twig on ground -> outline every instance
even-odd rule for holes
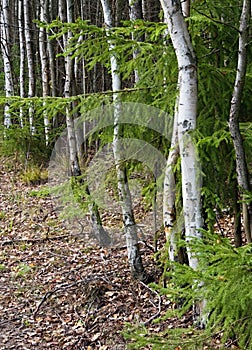
[[[155,319],[160,316],[161,310],[161,305],[162,301],[160,295],[156,291],[152,289],[147,285],[144,282],[140,281],[139,281],[142,285],[152,293],[156,294],[156,295],[158,298],[158,307],[157,305],[158,310],[157,313],[150,317],[147,321],[143,322],[141,322],[141,324],[146,325],[153,321]]]
[[[21,239],[5,240],[2,242],[1,243],[2,246],[15,244],[22,243],[42,243],[47,241],[56,240],[60,240],[62,239],[76,237],[81,236],[83,235],[79,233],[77,234],[70,234],[58,236],[48,236],[41,238],[33,238]],[[86,232],[84,233],[88,234],[90,233]]]
[[[33,313],[33,318],[35,318],[42,305],[44,304],[44,302],[54,294],[60,290],[62,289],[66,289],[70,288],[74,286],[76,286],[84,282],[85,281],[81,280],[68,284],[70,283],[64,283],[57,287],[52,290],[53,291],[46,292]]]

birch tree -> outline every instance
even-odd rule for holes
[[[196,125],[197,93],[197,70],[196,59],[186,24],[182,12],[180,0],[161,0],[161,4],[166,18],[170,35],[177,59],[179,72],[178,79],[178,91],[177,112],[178,140],[181,163],[182,188],[185,235],[187,242],[194,238],[202,236],[199,230],[202,226],[201,205],[201,199],[200,188],[197,179],[199,178],[198,167],[194,145],[189,132],[195,129]],[[195,270],[198,265],[198,260],[189,249],[188,254],[189,265]]]
[[[34,58],[35,54],[33,50],[32,38],[31,33],[30,25],[31,21],[30,10],[31,3],[27,0],[23,0],[24,21],[24,25],[25,41],[27,58],[28,76],[28,97],[31,98],[35,96],[35,75]],[[29,106],[29,118],[30,130],[33,135],[34,132],[34,119],[33,121],[34,109],[32,103],[30,103]]]
[[[49,64],[48,60],[47,43],[47,38],[46,31],[44,27],[40,26],[39,31],[39,47],[41,66],[42,89],[42,94],[43,98],[46,98],[49,94]],[[44,113],[44,122],[45,138],[46,146],[48,145],[49,139],[49,120],[46,110]],[[48,4],[48,1],[44,1],[42,5],[40,7],[40,19],[41,23],[46,21],[45,15],[46,17],[46,12]],[[46,103],[45,101],[44,104]]]
[[[77,141],[76,136],[74,119],[70,109],[72,104],[69,101],[69,104],[66,108],[66,120],[68,139],[69,155],[71,176],[76,177],[79,182],[78,177],[82,175],[80,166],[79,161]],[[102,246],[107,246],[110,244],[111,240],[107,232],[104,230],[97,205],[92,200],[89,204],[89,208],[91,221],[92,229],[94,235]],[[65,58],[65,77],[64,96],[68,99],[71,95],[71,89],[73,73],[73,61],[69,53]],[[60,17],[63,21],[67,21],[69,23],[73,23],[73,4],[72,0],[59,0],[59,11]],[[67,30],[69,31],[63,36],[64,48],[66,48],[68,43],[72,36],[71,30]],[[88,197],[90,194],[88,187],[85,190]],[[66,10],[66,18],[65,15],[65,8]]]
[[[25,50],[24,27],[23,16],[23,0],[18,0],[18,21],[19,41],[20,60],[19,67],[19,89],[20,97],[23,98],[25,97],[25,57],[26,59]],[[23,119],[24,115],[23,109],[21,106],[20,111],[20,126],[23,127],[24,123]]]
[[[189,0],[185,0],[181,2],[182,12],[184,16],[185,17],[189,17],[190,15],[190,7],[191,3],[190,5],[191,1]]]
[[[146,277],[142,262],[138,244],[137,228],[135,222],[132,206],[131,197],[126,174],[125,167],[123,164],[121,151],[120,138],[121,129],[120,122],[120,114],[121,104],[117,93],[113,93],[114,111],[114,124],[113,147],[113,151],[117,176],[117,183],[119,198],[122,212],[128,255],[128,259],[132,275],[136,279],[144,280]],[[108,43],[111,51],[110,59],[112,80],[112,90],[117,91],[121,90],[121,78],[119,72],[119,63],[115,55],[112,53],[114,46],[108,39]],[[107,0],[101,0],[104,15],[104,19],[108,34],[113,25],[111,10]]]
[[[169,257],[170,261],[178,261],[179,259],[178,249],[177,245],[179,232],[177,232],[175,223],[176,223],[175,197],[176,193],[176,186],[173,169],[176,164],[178,160],[179,155],[178,138],[178,129],[177,124],[178,120],[177,109],[176,107],[173,125],[173,130],[170,149],[167,161],[165,172],[164,182],[163,203],[163,220],[166,240],[169,244],[168,249]]]
[[[243,142],[239,127],[239,117],[242,97],[245,80],[247,64],[247,49],[249,41],[249,28],[251,4],[251,0],[244,0],[240,19],[239,38],[238,59],[235,82],[232,97],[230,110],[229,123],[230,132],[233,140],[236,158],[236,165],[237,179],[240,190],[240,195],[243,200],[242,207],[244,226],[245,231],[248,243],[251,243],[252,239],[251,232],[252,234],[252,208],[244,199],[244,192],[249,191],[250,187],[248,172]]]
[[[14,90],[12,72],[11,62],[10,41],[10,32],[9,13],[9,0],[2,0],[1,4],[0,13],[0,26],[1,30],[0,34],[1,36],[0,40],[3,63],[4,68],[5,82],[5,93],[6,97],[10,97],[14,94]],[[8,101],[4,107],[4,125],[8,128],[11,124],[11,118],[9,110],[9,106]]]

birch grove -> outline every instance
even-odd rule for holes
[[[237,217],[235,225],[246,230],[246,242],[251,242],[251,219],[250,190],[251,158],[249,145],[250,119],[251,113],[248,92],[251,86],[249,38],[251,1],[240,1],[238,5],[234,2],[223,9],[220,4],[189,1],[176,1],[130,0],[123,2],[114,0],[100,1],[83,0],[76,2],[69,0],[51,1],[1,0],[1,86],[3,115],[2,120],[5,132],[14,130],[18,142],[25,146],[25,157],[29,160],[29,147],[38,142],[39,151],[50,152],[56,137],[62,128],[67,127],[72,177],[85,176],[80,164],[84,157],[88,159],[106,143],[112,140],[117,176],[114,180],[119,194],[130,264],[134,274],[142,279],[145,275],[137,241],[136,225],[127,175],[128,167],[122,166],[121,141],[124,126],[120,125],[120,107],[124,100],[154,106],[174,115],[173,139],[167,141],[161,140],[157,147],[166,155],[167,161],[164,177],[163,200],[162,216],[166,238],[169,245],[168,254],[171,261],[181,261],[178,239],[185,233],[186,241],[190,243],[191,237],[201,237],[200,230],[203,226],[202,207],[206,217],[205,228],[213,227],[217,216],[226,208]],[[94,140],[85,140],[85,146],[76,144],[75,120],[91,109],[105,105],[114,101],[114,120],[109,137],[103,129]],[[103,232],[102,222],[97,205],[92,202],[89,208],[92,225]],[[200,172],[196,152],[198,144],[201,152],[204,193],[201,198],[199,178]],[[144,138],[154,143],[152,133],[134,129],[134,137]],[[188,249],[189,265],[196,270],[198,262]],[[143,192],[150,194],[155,184],[145,181]],[[94,121],[83,120],[83,135]],[[11,102],[13,96],[23,99],[19,106]],[[155,215],[153,217],[154,225],[156,231]],[[229,142],[231,133],[233,144]],[[220,148],[220,154],[215,150]],[[236,160],[232,155],[234,150]],[[90,196],[88,188],[86,195]]]

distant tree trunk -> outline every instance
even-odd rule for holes
[[[69,101],[69,105],[66,108],[66,123],[67,127],[69,148],[70,156],[70,160],[71,176],[77,176],[81,175],[81,173],[77,151],[77,146],[75,134],[75,130],[73,117],[71,113],[71,104]],[[72,71],[73,66],[73,62],[69,54],[65,58],[65,73],[64,96],[65,98],[69,98],[71,95]],[[65,0],[59,0],[59,13],[60,19],[64,22],[72,23],[73,20],[72,15],[73,5],[71,0],[63,1]],[[72,34],[70,30],[63,36],[64,48],[65,50],[68,42],[71,38]],[[66,12],[67,16],[64,16]]]
[[[49,38],[49,34],[50,33],[46,32],[46,37],[48,52],[49,69],[50,73],[50,78],[49,82],[50,94],[53,98],[57,96],[57,89],[56,70],[56,50],[55,45],[57,48],[57,45],[56,40],[50,40]],[[56,18],[56,14],[54,14],[54,9],[53,5],[51,1],[48,1],[47,16],[47,21],[50,22],[54,19],[54,15]],[[54,114],[52,122],[52,127],[57,127],[58,125],[58,114]]]
[[[42,90],[42,94],[43,98],[45,98],[50,95],[49,94],[49,67],[47,49],[47,39],[46,32],[45,28],[41,27],[39,29],[39,50],[40,54],[41,66]],[[46,111],[44,111],[44,123],[45,141],[47,147],[49,140],[49,119]],[[41,22],[45,22],[45,17],[48,4],[47,0],[40,6],[40,20]],[[46,102],[44,102],[45,106]]]
[[[240,190],[240,196],[243,201],[242,207],[244,227],[248,243],[251,243],[252,239],[251,235],[252,229],[252,209],[251,204],[246,203],[244,200],[244,192],[249,191],[250,189],[249,179],[243,142],[239,127],[239,116],[242,96],[246,73],[247,63],[247,49],[249,37],[249,27],[251,3],[251,0],[244,0],[240,21],[239,36],[238,62],[237,65],[236,76],[231,103],[229,122],[230,131],[233,141],[236,157],[236,165],[237,179]]]
[[[119,122],[121,106],[120,100],[117,94],[113,94],[114,108],[114,125],[113,148],[117,177],[118,193],[122,211],[125,234],[128,254],[128,259],[132,275],[136,279],[144,280],[146,277],[142,262],[138,244],[137,228],[135,222],[132,207],[131,197],[126,174],[125,167],[122,162],[122,158],[120,142],[120,120]],[[121,90],[121,78],[119,72],[119,65],[115,55],[111,54],[110,58],[112,79],[112,90],[117,91]],[[103,9],[105,23],[108,33],[113,24],[111,10],[107,0],[101,0],[101,2]],[[114,47],[112,43],[108,42],[112,51]]]
[[[197,71],[196,60],[185,21],[182,12],[181,5],[179,0],[161,0],[161,2],[168,25],[170,35],[175,51],[177,58],[179,71],[178,82],[178,101],[177,105],[178,121],[178,138],[181,161],[183,208],[184,213],[185,233],[186,240],[189,241],[194,237],[201,237],[200,229],[203,224],[201,209],[201,197],[200,188],[197,179],[199,178],[198,167],[194,145],[190,135],[190,131],[196,128],[197,95]],[[188,250],[188,255],[189,265],[195,270],[198,265],[198,258]]]
[[[25,53],[25,48],[24,29],[23,8],[23,0],[19,0],[18,3],[18,20],[19,40],[19,48],[20,52],[19,71],[20,69],[19,76],[19,93],[21,98],[25,98],[25,58],[26,60]],[[22,107],[20,107],[20,125],[23,129],[24,123],[24,112]]]
[[[24,30],[25,36],[25,40],[27,57],[28,73],[28,97],[31,98],[35,96],[35,83],[34,62],[34,58],[35,54],[33,50],[32,39],[31,35],[30,22],[31,24],[30,7],[31,3],[27,0],[23,0],[24,18],[24,22],[25,26]],[[30,128],[31,134],[34,134],[34,122],[33,118],[34,112],[34,108],[32,103],[30,103],[29,106],[29,118]]]
[[[11,56],[9,42],[10,44],[10,38],[9,7],[9,0],[2,0],[0,11],[0,22],[1,34],[0,32],[1,38],[1,49],[4,69],[5,81],[5,93],[6,97],[11,97],[14,93],[14,87],[13,83],[12,70],[10,58]],[[7,101],[4,108],[4,124],[6,128],[10,127],[11,123],[11,116],[9,110],[9,104]]]
[[[70,101],[69,104],[66,108],[66,121],[68,137],[69,155],[70,160],[70,164],[71,176],[75,177],[79,177],[81,174],[76,137],[75,130],[75,126],[73,116],[70,109],[71,107]],[[89,206],[90,215],[93,233],[94,235],[102,246],[106,246],[110,244],[111,240],[107,232],[103,228],[97,205],[92,201]],[[65,77],[64,96],[68,99],[71,95],[72,74],[73,70],[73,61],[69,54],[65,58]],[[62,0],[60,0],[59,5],[59,11],[61,20],[65,20],[69,23],[73,23],[73,5],[72,0],[67,0],[66,3]],[[71,38],[72,34],[70,30],[64,36],[63,40],[64,42],[64,48],[66,48],[68,42]],[[86,187],[86,194],[90,195],[89,189]],[[64,13],[65,8],[67,15],[65,19]]]

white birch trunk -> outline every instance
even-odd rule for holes
[[[24,30],[23,15],[22,17],[23,11],[23,0],[19,0],[18,3],[18,19],[19,39],[20,60],[19,67],[19,71],[20,69],[19,76],[19,93],[21,98],[25,98],[25,47],[24,34]],[[23,121],[24,115],[23,109],[24,108],[20,107],[20,125],[22,129],[24,125],[24,119]]]
[[[50,79],[49,83],[51,91],[51,95],[52,97],[56,97],[57,96],[56,89],[56,83],[55,64],[55,57],[54,50],[53,46],[55,42],[49,39],[49,34],[47,31],[46,35],[46,39],[48,47],[49,71],[50,69]],[[53,9],[51,1],[48,1],[48,5],[47,9],[48,13],[47,17],[47,21],[51,21],[53,17]]]
[[[178,101],[177,105],[178,121],[178,138],[181,161],[183,208],[184,215],[185,235],[187,243],[194,238],[201,238],[200,228],[202,227],[203,223],[201,211],[201,198],[200,185],[197,180],[200,178],[199,167],[197,163],[195,148],[189,132],[196,128],[197,91],[197,72],[196,61],[189,35],[182,11],[181,5],[179,0],[161,0],[161,2],[167,22],[170,35],[175,51],[178,63],[179,74],[178,77]],[[196,321],[202,326],[205,326],[207,316],[205,313],[206,300],[201,300],[194,305],[197,317]],[[198,265],[198,259],[189,248],[187,250],[189,265],[192,269],[197,269]],[[200,281],[195,281],[196,288],[202,287]]]
[[[190,5],[191,1],[189,0],[184,0],[181,2],[182,12],[184,17],[189,17],[190,15],[190,7],[191,3]]]
[[[9,32],[10,28],[9,21],[9,0],[2,0],[0,12],[1,39],[1,49],[4,69],[5,79],[5,94],[7,98],[12,96],[14,93],[14,88],[13,83],[11,63],[10,59],[11,55],[10,56],[9,39]],[[4,108],[4,126],[8,128],[11,124],[11,118],[9,110],[9,105],[7,101]]]
[[[73,117],[70,110],[70,105],[66,107],[66,122],[68,135],[68,139],[70,159],[70,167],[72,176],[77,176],[81,175],[78,157],[77,149],[77,145],[75,133],[75,129]],[[71,95],[71,82],[72,76],[73,62],[69,54],[65,58],[65,74],[64,97],[68,99]],[[67,15],[65,19],[64,9],[65,7],[64,0],[59,0],[59,13],[61,21],[67,20],[68,24],[73,22],[72,9],[72,0],[66,0],[66,11]],[[72,35],[71,31],[69,30],[66,35],[65,33],[63,39],[64,48],[66,48],[68,41],[71,39]]]
[[[142,280],[146,278],[139,249],[138,242],[137,229],[135,223],[132,207],[131,197],[126,176],[125,168],[122,164],[122,151],[120,148],[120,116],[121,104],[117,94],[113,94],[114,108],[114,126],[113,149],[117,175],[117,182],[119,198],[122,211],[126,240],[128,256],[128,259],[131,271],[133,277]],[[121,90],[121,80],[119,72],[119,65],[115,56],[112,53],[110,57],[112,80],[112,90],[117,91]],[[103,6],[104,20],[108,32],[112,26],[112,17],[110,8],[107,0],[101,0],[102,8]],[[114,50],[114,46],[109,42],[110,50]]]
[[[202,226],[201,203],[201,199],[200,188],[197,179],[199,179],[199,170],[196,157],[195,148],[189,132],[196,127],[197,90],[197,73],[196,60],[185,21],[182,12],[179,0],[161,0],[161,4],[163,8],[169,31],[177,58],[179,71],[178,84],[178,95],[178,134],[179,148],[181,159],[182,183],[183,207],[184,214],[185,232],[186,240],[189,241],[193,238],[202,237],[199,230]],[[198,259],[188,249],[188,255],[189,265],[195,270],[198,265]]]
[[[177,261],[178,259],[177,236],[177,232],[175,232],[175,227],[174,227],[176,219],[175,207],[175,203],[176,187],[173,169],[174,165],[175,166],[179,156],[178,137],[177,116],[177,111],[176,109],[173,125],[173,132],[171,142],[171,146],[168,157],[165,172],[164,182],[163,203],[163,219],[164,227],[166,238],[166,242],[168,242],[168,247],[169,257],[170,261]]]
[[[249,191],[250,189],[249,179],[243,142],[239,127],[239,117],[242,95],[246,75],[247,61],[247,48],[249,40],[249,26],[250,18],[251,0],[244,0],[240,21],[239,36],[238,62],[237,64],[236,77],[232,96],[229,120],[229,125],[230,131],[233,141],[236,157],[236,168],[238,184],[242,192]],[[244,202],[242,203],[243,210],[243,218],[245,231],[248,243],[251,243],[252,223],[252,206]],[[243,193],[240,195],[243,196]]]
[[[29,0],[23,0],[24,18],[24,22],[25,26],[24,30],[25,34],[26,48],[27,57],[28,75],[28,97],[31,98],[35,96],[35,84],[34,65],[34,61],[33,59],[34,55],[32,41],[30,27],[29,3]],[[29,121],[31,134],[34,134],[35,131],[34,126],[34,119],[33,121],[34,109],[32,103],[30,103],[29,108]]]
[[[42,81],[42,94],[43,98],[46,98],[49,94],[49,75],[48,77],[49,71],[48,72],[49,65],[48,60],[46,38],[47,40],[46,32],[45,28],[41,27],[39,29],[39,48],[41,65],[41,69],[42,75],[41,73]],[[47,147],[49,140],[49,119],[46,111],[44,111],[44,123],[45,141]],[[47,6],[47,1],[45,1],[40,7],[40,20],[41,22],[45,22],[45,14]],[[46,103],[47,102],[42,103],[45,105]]]
[[[78,150],[77,142],[76,137],[74,120],[70,110],[70,104],[66,108],[66,121],[68,137],[69,154],[70,162],[71,176],[77,177],[81,175],[81,171],[79,163]],[[93,201],[89,205],[90,217],[92,226],[92,230],[94,235],[102,247],[103,246],[107,246],[111,244],[111,239],[108,234],[103,228],[97,205]],[[64,96],[68,99],[71,95],[72,72],[73,70],[73,61],[69,54],[65,59],[65,77]],[[67,18],[64,17],[64,10],[65,6],[64,0],[60,0],[59,5],[59,13],[62,21],[67,20],[68,24],[73,22],[73,5],[72,0],[66,0],[66,8]],[[63,38],[64,43],[64,47],[66,47],[69,40],[71,39],[72,35],[71,31],[67,31],[69,32]],[[86,194],[90,195],[89,189],[86,187]]]

